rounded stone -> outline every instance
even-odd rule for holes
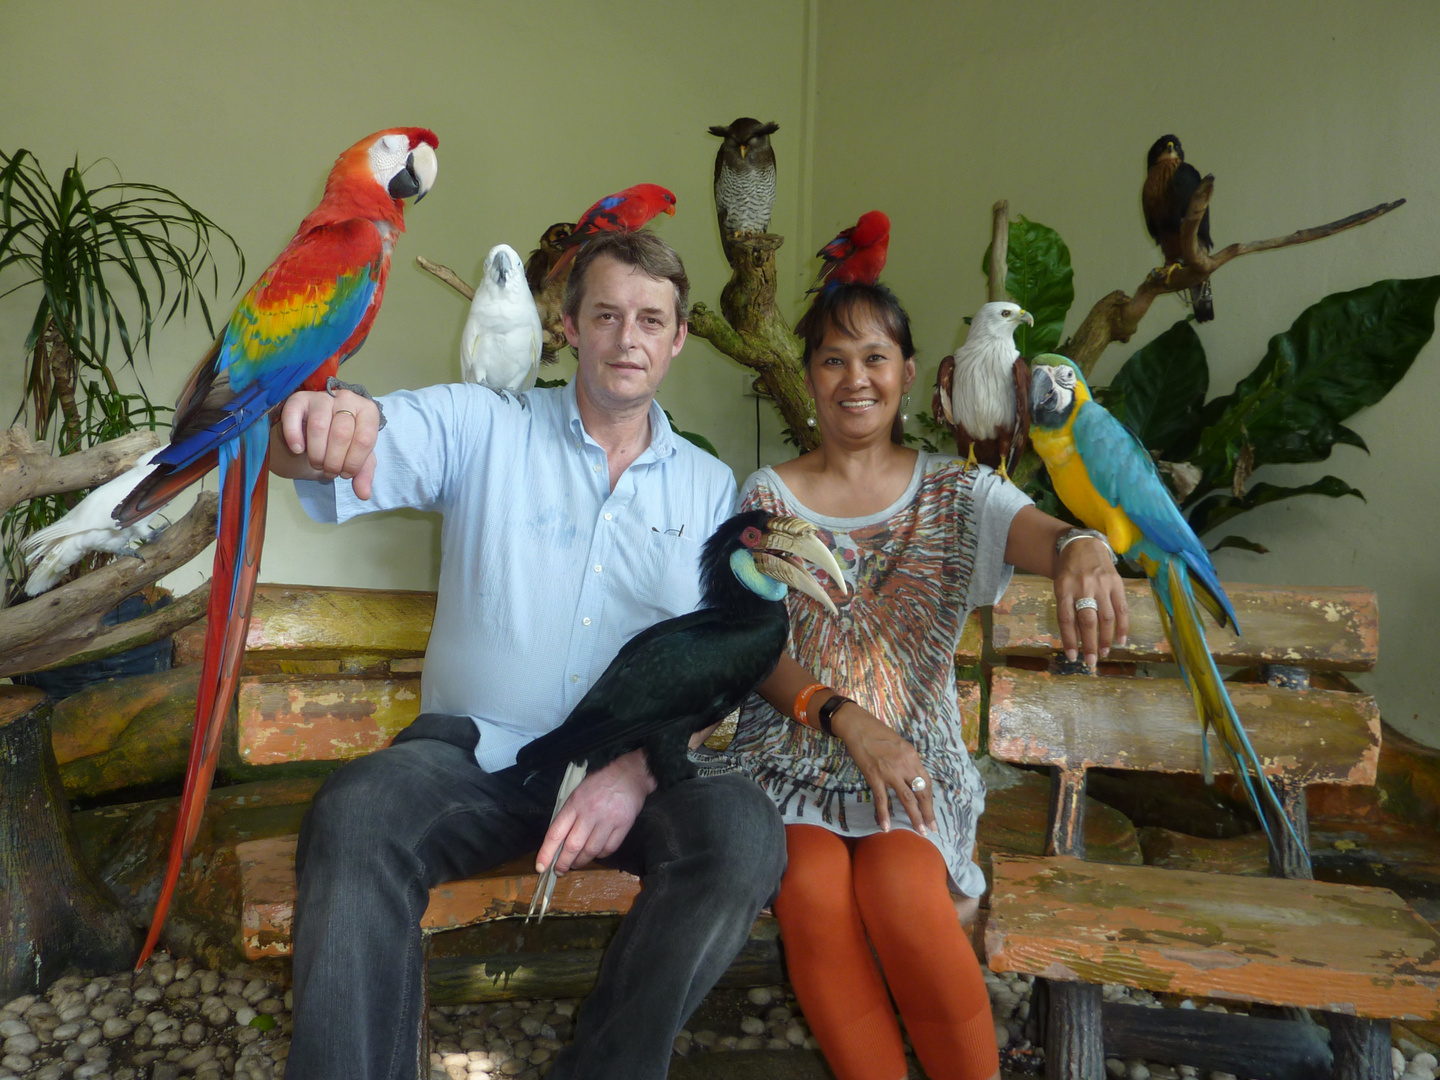
[[[282,1002],[277,998],[272,997],[263,999],[256,1004],[255,1008],[258,1013],[270,1015],[277,1015],[284,1011],[284,1007]],[[452,1031],[445,1034],[453,1033],[454,1030],[452,1026]]]
[[[89,1010],[83,1000],[68,1005],[58,1010],[58,1016],[62,1023],[74,1021],[86,1016]]]
[[[692,1041],[689,1037],[682,1035],[677,1035],[674,1040],[672,1045],[675,1054],[679,1056],[684,1057],[688,1055],[692,1046]]]
[[[133,1024],[124,1018],[114,1017],[105,1021],[101,1027],[102,1035],[107,1039],[121,1038],[129,1034],[133,1029]]]
[[[566,1017],[572,1017],[576,1010],[576,1004],[572,1001],[562,1001],[555,1003],[553,1008],[556,1013]]]
[[[792,1018],[793,1014],[792,1010],[786,1006],[782,1005],[778,1005],[770,1009],[766,1014],[766,1018],[772,1022],[787,1022]]]
[[[718,1034],[712,1030],[704,1029],[695,1033],[693,1037],[695,1044],[707,1049],[713,1047],[718,1040]]]
[[[746,1016],[741,1019],[740,1026],[741,1031],[746,1035],[754,1036],[764,1034],[767,1029],[765,1022],[758,1017]]]
[[[765,1047],[771,1050],[786,1050],[790,1048],[790,1045],[784,1038],[773,1038],[766,1040]]]
[[[161,1000],[163,996],[163,990],[155,986],[144,986],[134,991],[134,1000],[141,1003],[152,1004]]]
[[[0,1065],[22,1075],[30,1071],[34,1062],[28,1057],[17,1053],[6,1053],[0,1060]]]
[[[785,1031],[785,1039],[793,1046],[803,1046],[805,1039],[805,1033],[798,1023],[792,1021],[787,1027]]]
[[[192,1022],[184,1027],[181,1038],[184,1043],[189,1046],[197,1046],[205,1038],[206,1030],[204,1025],[198,1022]]]
[[[1416,1054],[1411,1061],[1411,1064],[1435,1071],[1440,1064],[1437,1060],[1436,1056],[1428,1052],[1423,1051]]]
[[[1124,1062],[1120,1059],[1111,1057],[1105,1060],[1105,1067],[1108,1075],[1115,1080],[1122,1080],[1126,1073],[1126,1067]]]
[[[77,1022],[73,1021],[59,1025],[52,1033],[53,1038],[60,1041],[67,1041],[76,1037],[81,1032],[81,1025]]]
[[[2,1011],[18,1014],[24,1013],[37,999],[35,995],[22,995],[7,1002]]]
[[[155,983],[162,988],[168,986],[176,977],[175,965],[168,961],[161,961],[152,965],[150,973]]]
[[[30,1026],[24,1021],[13,1015],[0,1020],[0,1039],[7,1039],[13,1036],[30,1033]]]
[[[1010,1039],[1008,1028],[1003,1024],[994,1024],[994,1032],[998,1049],[1004,1049],[1008,1044]]]
[[[752,987],[747,992],[747,998],[752,1004],[762,1007],[771,1003],[774,999],[770,989],[766,987]]]
[[[40,1048],[40,1039],[31,1031],[11,1036],[5,1040],[3,1047],[5,1055],[29,1056]]]
[[[1148,1067],[1153,1080],[1178,1080],[1179,1074],[1176,1070],[1167,1064],[1159,1063],[1150,1063]]]
[[[212,994],[219,988],[221,981],[220,975],[216,972],[207,970],[200,977],[200,986],[201,992],[207,995]]]
[[[1137,1059],[1127,1062],[1126,1074],[1127,1080],[1149,1080],[1151,1072],[1146,1063]]]
[[[235,1023],[240,1026],[248,1026],[257,1014],[255,1010],[247,1005],[237,1008],[234,1015]]]

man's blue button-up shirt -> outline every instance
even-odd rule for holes
[[[573,384],[561,389],[535,389],[515,399],[472,384],[449,384],[382,397],[387,424],[376,443],[377,466],[371,500],[359,500],[348,481],[295,483],[302,505],[316,522],[342,522],[359,514],[405,507],[443,513],[442,554],[436,611],[422,678],[422,710],[473,717],[480,730],[477,762],[491,771],[513,764],[519,747],[559,725],[628,639],[655,622],[694,610],[699,604],[698,560],[701,544],[734,510],[736,487],[730,468],[673,433],[658,403],[650,408],[651,443],[610,490],[606,452],[583,428]]]

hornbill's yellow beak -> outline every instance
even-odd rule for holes
[[[800,518],[784,516],[771,517],[764,531],[764,539],[751,551],[756,568],[769,577],[796,589],[821,603],[832,616],[838,617],[838,610],[816,579],[805,569],[784,556],[791,555],[807,560],[823,569],[844,595],[848,592],[842,572],[832,553],[819,539],[814,526]]]

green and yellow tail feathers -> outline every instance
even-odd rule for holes
[[[1213,782],[1208,739],[1209,730],[1214,728],[1233,763],[1236,774],[1273,847],[1275,842],[1264,807],[1268,805],[1283,822],[1298,846],[1303,846],[1294,827],[1264,772],[1263,765],[1244,730],[1206,642],[1196,603],[1199,598],[1192,589],[1190,577],[1181,559],[1163,556],[1150,578],[1165,635],[1192,696],[1197,713],[1202,723],[1202,746],[1205,783]],[[1217,621],[1225,622],[1217,613]]]

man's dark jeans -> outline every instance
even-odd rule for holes
[[[298,850],[292,1041],[286,1069],[287,1080],[412,1080],[416,1058],[423,964],[419,925],[431,886],[477,873],[537,849],[550,822],[555,790],[528,791],[510,774],[487,774],[475,762],[476,726],[467,718],[425,714],[387,748],[348,763],[324,784],[302,825]],[[770,800],[744,776],[728,774],[690,780],[650,796],[621,847],[606,862],[642,876],[644,887],[605,955],[598,982],[578,1013],[573,1044],[560,1051],[548,1076],[552,1080],[607,1077],[661,1080],[666,1076],[674,1037],[747,939],[753,920],[778,889],[785,863],[785,842],[779,816]]]

